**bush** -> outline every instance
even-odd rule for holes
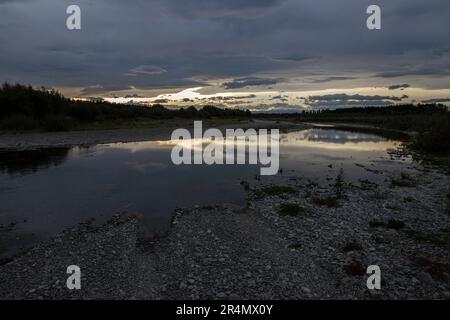
[[[67,130],[75,124],[80,123],[84,124],[105,121],[116,121],[120,123],[127,123],[138,120],[149,120],[181,118],[208,118],[212,117],[245,118],[250,117],[251,113],[245,110],[221,108],[207,105],[198,111],[193,107],[181,110],[171,110],[159,104],[151,106],[114,104],[106,101],[87,101],[73,100],[66,98],[56,91],[43,88],[35,89],[30,86],[4,84],[0,89],[0,120],[5,130],[25,130],[37,128],[53,131],[60,131]]]
[[[371,220],[369,223],[370,227],[376,228],[377,227],[382,227],[384,228],[397,230],[402,229],[405,225],[406,224],[402,221],[393,219],[391,219],[386,222],[381,221],[377,220]]]
[[[337,199],[341,199],[343,197],[344,193],[345,182],[344,179],[344,171],[341,167],[335,180],[335,181],[334,185],[333,185],[335,193]]]
[[[269,186],[262,189],[263,192],[269,195],[280,195],[288,193],[295,193],[296,190],[292,187],[288,186],[272,185],[273,186]]]
[[[44,128],[49,131],[69,131],[73,124],[73,119],[69,117],[65,116],[55,115],[49,115],[45,120],[44,124]]]
[[[393,178],[391,181],[391,186],[394,187],[408,187],[413,188],[411,187],[416,187],[417,183],[412,177],[407,174],[403,172],[401,172],[401,174],[399,178]]]
[[[345,271],[348,275],[357,276],[362,276],[366,274],[366,269],[362,262],[358,260],[353,260],[348,264],[343,266]]]
[[[338,198],[334,196],[322,197],[314,196],[316,197],[312,197],[312,201],[315,205],[332,207],[337,207],[338,205]]]
[[[362,246],[358,243],[355,241],[350,242],[346,243],[342,249],[344,252],[359,251],[363,250]]]
[[[446,153],[450,152],[450,116],[443,115],[437,119],[433,119],[425,130],[416,135],[413,142],[413,146],[414,148],[430,152],[439,153]]]
[[[5,130],[31,130],[35,129],[39,127],[39,122],[37,121],[33,118],[32,117],[20,114],[15,114],[17,115],[12,115],[7,117],[0,121],[0,129]]]
[[[281,204],[279,208],[278,213],[283,216],[294,216],[303,215],[309,212],[309,210],[305,208],[301,207],[297,204],[293,203],[283,203],[285,204]]]

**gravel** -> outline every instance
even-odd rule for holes
[[[311,200],[314,195],[333,195],[333,187],[325,185],[312,185],[300,177],[286,176],[265,177],[251,182],[247,208],[242,208],[225,205],[177,209],[174,215],[171,228],[165,236],[158,238],[148,238],[138,216],[117,216],[102,226],[95,228],[91,222],[81,224],[37,246],[27,253],[0,267],[0,299],[7,299],[450,299],[450,269],[448,209],[445,204],[449,186],[448,177],[435,170],[416,171],[414,177],[416,187],[399,187],[372,184],[363,188],[347,183],[344,188],[344,195],[336,207],[318,206]],[[368,265],[379,265],[382,275],[382,287],[379,291],[367,290],[365,272]],[[66,286],[66,268],[70,265],[79,265],[82,275],[82,290],[69,290]],[[260,191],[265,185],[291,185],[297,192],[273,196],[269,196]],[[279,205],[292,202],[305,209],[297,216],[283,216],[278,213]],[[370,222],[374,220],[386,222],[393,219],[405,223],[402,228],[371,227]]]

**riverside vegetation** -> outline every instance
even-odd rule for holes
[[[75,100],[66,98],[55,90],[35,89],[29,86],[4,84],[0,89],[0,131],[8,132],[15,131],[60,131],[117,127],[125,127],[144,126],[150,121],[172,119],[208,119],[212,118],[247,119],[257,118],[274,120],[279,119],[306,122],[324,122],[362,124],[377,127],[397,133],[411,132],[411,146],[418,150],[440,154],[450,154],[450,112],[447,106],[436,104],[400,105],[381,107],[348,108],[333,110],[323,110],[305,111],[294,114],[252,114],[249,110],[229,109],[224,109],[213,106],[205,106],[199,110],[192,106],[175,110],[169,109],[159,104],[150,106],[113,104],[105,101],[96,102]],[[365,128],[358,128],[359,132]]]
[[[7,131],[63,131],[88,128],[121,127],[133,126],[148,121],[178,118],[183,119],[205,119],[213,117],[238,118],[247,118],[251,115],[249,111],[221,109],[213,106],[205,106],[199,110],[193,107],[176,110],[168,109],[159,104],[150,106],[114,104],[104,101],[93,102],[69,99],[54,90],[34,89],[28,86],[4,84],[0,89],[0,130]]]

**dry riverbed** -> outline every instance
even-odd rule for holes
[[[122,299],[385,299],[450,299],[449,177],[434,169],[421,169],[407,175],[396,172],[387,173],[390,181],[383,185],[365,182],[354,186],[339,179],[323,186],[296,176],[284,176],[265,177],[241,183],[248,194],[248,204],[245,209],[224,205],[180,209],[175,212],[171,227],[166,235],[155,239],[147,237],[138,217],[117,216],[103,226],[97,227],[89,223],[82,224],[39,245],[27,253],[0,267],[0,299]],[[365,272],[368,265],[379,265],[382,273],[382,289],[378,291],[367,290]],[[82,289],[70,291],[66,287],[66,267],[73,264],[80,266],[82,273]]]

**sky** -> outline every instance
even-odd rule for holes
[[[290,112],[306,109],[339,108],[353,106],[382,106],[400,103],[438,102],[450,105],[450,0],[181,0],[0,0],[0,82],[29,84],[38,87],[55,88],[68,97],[79,98],[101,97],[114,102],[151,104],[160,103],[170,107],[212,104],[224,107],[276,112]],[[81,7],[81,30],[67,30],[66,25],[66,8],[73,3]],[[381,30],[368,30],[366,26],[366,8],[373,3],[381,7]]]

